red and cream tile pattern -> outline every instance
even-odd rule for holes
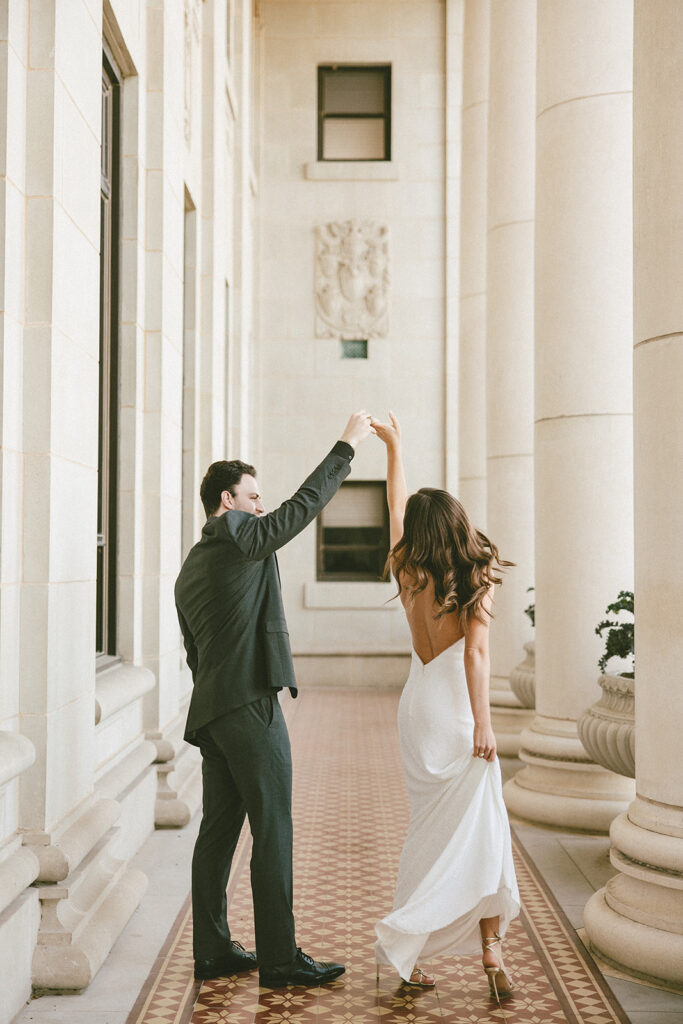
[[[409,1024],[504,1022],[523,1024],[627,1024],[628,1020],[616,1003],[573,930],[517,840],[514,845],[524,915],[510,927],[504,955],[515,986],[515,996],[500,1008],[489,997],[486,979],[478,958],[445,959],[422,965],[434,973],[438,983],[432,991],[403,986],[390,968],[384,966],[377,986],[373,952],[373,924],[391,908],[398,857],[407,823],[407,803],[402,780],[395,724],[397,695],[392,692],[308,691],[286,707],[294,753],[295,905],[298,944],[317,959],[338,959],[346,964],[346,974],[334,984],[318,989],[259,990],[257,974],[200,983],[192,982],[191,919],[189,905],[183,910],[129,1019],[129,1024],[319,1024]],[[247,840],[242,837],[229,890],[232,937],[254,948]]]

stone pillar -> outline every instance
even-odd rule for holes
[[[24,255],[26,190],[25,113],[28,68],[27,53],[28,10],[19,0],[4,4],[4,20],[0,33],[0,689],[0,913],[0,1023],[10,1024],[31,995],[31,961],[41,915],[37,890],[30,886],[40,871],[37,857],[22,844],[19,814],[20,786],[35,757],[34,746],[20,732],[20,687],[19,636],[22,565],[22,329],[24,314]]]
[[[683,581],[678,567],[683,557],[683,420],[680,397],[683,374],[683,296],[680,285],[683,245],[680,227],[683,210],[679,173],[683,159],[683,136],[671,128],[683,119],[683,8],[677,0],[636,0],[634,52],[634,176],[635,300],[634,359],[636,667],[636,778],[638,798],[611,824],[612,863],[620,871],[585,907],[585,925],[592,945],[600,955],[633,974],[683,986],[683,748],[680,741],[680,724],[683,717],[683,690],[680,677],[683,660]]]
[[[533,639],[523,608],[528,604],[527,588],[534,585],[533,435],[534,271],[535,82],[536,78],[536,0],[500,0],[491,7],[488,144],[486,323],[487,477],[487,532],[505,557],[517,563],[496,594],[495,625],[491,632],[491,692],[492,718],[500,754],[517,755],[521,730],[532,722],[533,712],[523,708],[509,686],[508,675],[521,658],[523,642]]]
[[[520,756],[527,766],[505,787],[509,810],[524,819],[574,829],[605,831],[633,794],[633,783],[591,763],[577,735],[576,720],[596,697],[600,643],[593,630],[619,589],[630,589],[632,574],[632,385],[630,339],[632,332],[632,222],[631,199],[632,80],[632,10],[624,0],[578,0],[570,4],[541,0],[538,5],[537,150],[536,180],[535,295],[536,719],[522,735]]]
[[[445,400],[444,487],[454,493],[459,491],[459,385],[460,254],[462,135],[462,107],[464,0],[446,0],[445,17],[445,171],[444,216],[445,221],[444,252],[446,290],[444,306],[445,319],[444,328],[445,351],[444,356]]]
[[[236,42],[233,71],[239,111],[235,127],[234,161],[234,177],[233,242],[237,256],[233,268],[233,318],[234,338],[231,366],[233,379],[231,389],[230,457],[249,461],[255,457],[252,435],[252,413],[250,400],[252,392],[252,357],[254,302],[254,201],[257,185],[253,160],[253,107],[255,89],[252,80],[252,47],[256,44],[251,0],[237,0],[235,7]]]
[[[123,806],[96,785],[95,770],[102,740],[96,733],[95,607],[97,510],[101,139],[101,68],[102,26],[83,5],[33,4],[21,53],[27,48],[26,117],[25,287],[22,350],[22,579],[18,639],[21,730],[35,747],[35,760],[22,776],[19,797],[22,840],[36,861],[41,920],[31,964],[34,987],[78,989],[89,984],[141,898],[147,878],[126,864],[114,826]]]
[[[486,518],[486,206],[489,39],[490,0],[467,0],[465,7],[464,34],[462,120],[462,150],[460,312],[459,389],[459,496],[475,525],[484,529]]]
[[[195,3],[188,6],[184,19],[182,5],[147,5],[147,53],[145,142],[147,157],[146,243],[145,382],[143,482],[145,510],[143,617],[143,652],[145,665],[154,673],[157,683],[145,696],[146,737],[156,745],[158,781],[155,820],[157,827],[185,826],[201,801],[201,785],[197,753],[183,742],[188,694],[188,682],[172,590],[180,566],[181,544],[184,253],[183,239],[185,176],[196,179],[195,193],[199,194],[200,112],[201,7]],[[180,39],[184,41],[185,76],[179,74],[175,57]]]

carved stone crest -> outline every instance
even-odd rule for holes
[[[388,226],[365,220],[349,220],[316,226],[315,292],[316,296],[316,336],[349,340],[386,336],[388,330],[389,268],[389,231]]]

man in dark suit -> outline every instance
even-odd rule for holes
[[[352,415],[340,440],[290,499],[266,515],[252,466],[238,461],[212,463],[202,482],[200,494],[208,518],[199,541],[188,554],[175,585],[176,605],[194,685],[184,738],[202,749],[203,815],[192,861],[193,940],[196,977],[205,979],[260,968],[260,983],[267,987],[326,984],[344,972],[343,964],[317,962],[296,947],[292,903],[291,757],[288,733],[276,693],[287,686],[295,698],[297,691],[281,594],[275,551],[301,532],[324,508],[349,473],[355,446],[372,432],[369,415],[364,410]],[[226,889],[233,855],[246,814],[253,837],[251,872],[256,942],[256,956],[232,940],[227,921]]]

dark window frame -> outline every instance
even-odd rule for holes
[[[392,64],[327,64],[318,66],[318,91],[317,96],[318,118],[317,161],[322,162],[391,162],[392,81]],[[327,74],[345,71],[357,73],[382,72],[384,80],[384,109],[381,115],[361,113],[325,113],[325,78]],[[371,157],[325,158],[323,154],[324,144],[324,126],[326,120],[337,119],[367,119],[378,120],[380,115],[384,120],[384,157]]]
[[[106,47],[102,56],[103,117],[102,134],[100,248],[100,338],[98,441],[98,508],[97,531],[96,632],[96,655],[99,663],[117,656],[117,545],[119,358],[118,345],[120,173],[120,90],[122,77]],[[109,104],[104,100],[108,92]]]
[[[317,518],[316,547],[316,577],[319,582],[386,582],[389,577],[385,569],[386,560],[390,547],[390,533],[389,514],[386,496],[386,481],[360,480],[362,481],[346,481],[341,485],[345,489],[373,486],[382,491],[382,533],[380,542],[371,544],[353,542],[346,544],[329,544],[324,542],[324,521],[325,509]],[[378,558],[377,567],[381,570],[376,573],[347,571],[330,571],[325,569],[324,564],[325,552],[330,550],[355,552],[372,550],[377,552]]]

